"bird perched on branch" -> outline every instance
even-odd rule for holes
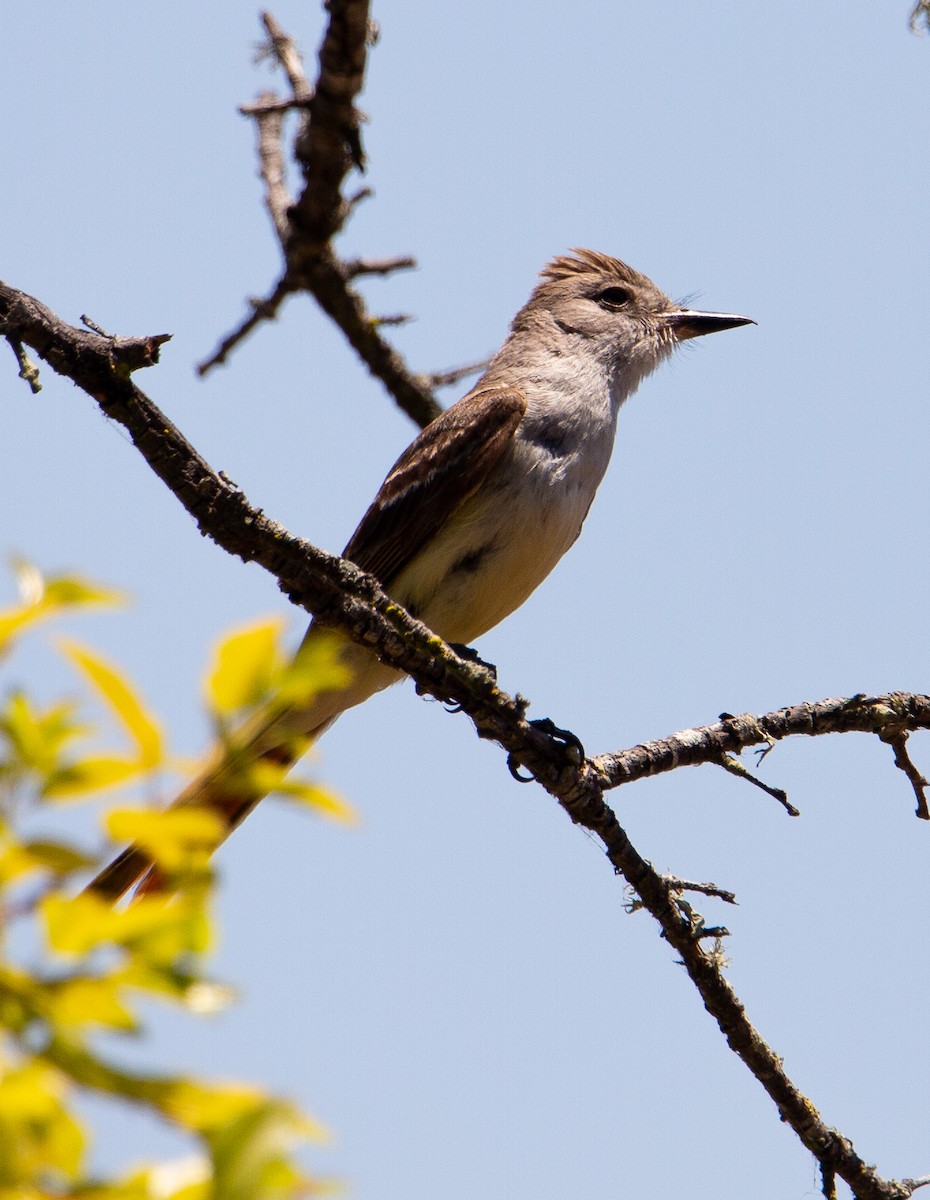
[[[514,317],[508,337],[474,388],[422,431],[394,465],[344,551],[344,556],[377,578],[390,596],[450,643],[469,644],[520,606],[576,540],[610,458],[620,406],[674,349],[688,339],[752,323],[748,317],[688,310],[674,303],[645,276],[607,254],[582,249],[549,262],[527,304]],[[235,740],[235,750],[222,746],[173,804],[201,806],[219,816],[228,835],[269,790],[250,763],[286,770],[345,711],[402,677],[369,651],[346,640],[341,657],[350,674],[347,685],[317,695],[305,705],[277,706],[248,723]],[[143,847],[130,845],[90,883],[89,890],[114,900],[146,877],[150,886],[164,882]],[[310,646],[321,632],[311,624],[303,643]]]

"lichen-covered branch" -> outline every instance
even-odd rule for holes
[[[604,754],[593,760],[604,778],[607,789],[683,767],[720,762],[722,756],[739,752],[753,746],[770,746],[786,737],[855,732],[873,733],[895,749],[895,762],[908,776],[918,797],[917,815],[925,820],[929,816],[922,790],[928,783],[901,750],[907,730],[930,729],[930,695],[894,692],[877,696],[860,695],[799,704],[761,715],[725,715],[716,723],[687,730],[619,752]]]
[[[711,931],[683,896],[684,890],[714,890],[711,885],[695,886],[660,874],[635,848],[604,798],[605,790],[644,776],[699,762],[719,762],[720,755],[794,734],[863,730],[878,733],[930,727],[930,697],[900,693],[800,705],[760,717],[724,717],[718,723],[615,754],[586,759],[569,739],[551,735],[526,721],[527,701],[501,692],[490,670],[464,659],[388,598],[372,576],[292,535],[253,506],[220,474],[216,473],[129,377],[132,370],[155,361],[165,337],[114,339],[68,326],[35,299],[0,283],[0,325],[9,341],[24,343],[91,395],[109,417],[124,426],[148,463],[211,538],[244,561],[257,561],[275,576],[288,596],[323,622],[337,625],[388,663],[412,675],[421,690],[458,704],[472,719],[480,736],[495,740],[559,802],[574,822],[597,834],[605,846],[608,859],[659,924],[727,1040],[772,1098],[781,1116],[821,1165],[826,1195],[838,1175],[860,1200],[903,1200],[924,1180],[886,1181],[856,1153],[850,1141],[830,1126],[786,1075],[781,1060],[760,1036],[722,973],[720,955],[704,944]]]

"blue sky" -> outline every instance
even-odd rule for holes
[[[850,693],[927,688],[927,315],[930,308],[925,123],[930,41],[908,34],[906,4],[707,4],[439,5],[416,0],[383,10],[364,97],[371,200],[340,242],[345,255],[415,253],[419,271],[365,286],[374,310],[417,315],[394,339],[416,370],[442,369],[492,351],[549,257],[584,244],[624,257],[667,291],[760,323],[695,345],[645,384],[622,413],[615,458],[578,544],[527,606],[480,643],[508,691],[520,691],[597,753],[738,712]],[[209,1023],[160,1019],[151,1061],[255,1078],[299,1098],[337,1134],[314,1165],[345,1179],[357,1199],[681,1195],[721,1200],[812,1195],[816,1169],[723,1041],[646,916],[630,916],[604,858],[539,789],[514,784],[500,752],[405,684],[343,719],[322,742],[315,768],[363,813],[355,832],[266,805],[224,851],[218,972],[240,987],[241,1004]],[[204,383],[191,370],[274,277],[279,263],[257,182],[252,131],[235,106],[276,81],[252,62],[258,11],[244,2],[62,5],[34,0],[10,6],[2,45],[3,275],[73,321],[84,311],[114,333],[174,333],[160,366],[138,380],[212,462],[290,529],[338,551],[413,429],[303,297]],[[691,770],[614,793],[618,816],[657,867],[734,888],[738,910],[702,909],[731,928],[729,978],[799,1085],[885,1174],[928,1172],[925,893],[930,837],[885,746],[858,736],[778,746],[762,769],[803,810],[799,820],[718,770]],[[198,683],[211,639],[235,623],[286,608],[272,580],[213,548],[88,398],[44,371],[45,391],[32,399],[7,358],[0,453],[3,552],[25,552],[48,570],[75,568],[133,592],[130,614],[96,618],[80,631],[127,666],[187,754],[206,742]],[[178,1149],[159,1129],[106,1114],[100,1162]],[[315,6],[288,0],[272,10],[312,59],[324,19]],[[64,681],[37,651],[35,686],[51,692]],[[913,738],[914,757],[930,768],[930,739]]]

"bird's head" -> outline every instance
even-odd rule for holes
[[[606,366],[625,394],[629,394],[680,342],[703,335],[755,322],[745,316],[689,310],[672,301],[650,279],[616,258],[593,250],[577,249],[572,254],[555,258],[541,272],[541,280],[527,303],[514,319],[512,330],[518,338],[522,332],[543,339],[549,353],[557,356],[582,351],[585,346],[602,366]]]

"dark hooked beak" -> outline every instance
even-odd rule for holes
[[[680,311],[663,314],[664,325],[672,330],[677,340],[684,340],[757,322],[750,318],[738,315],[681,310]]]

